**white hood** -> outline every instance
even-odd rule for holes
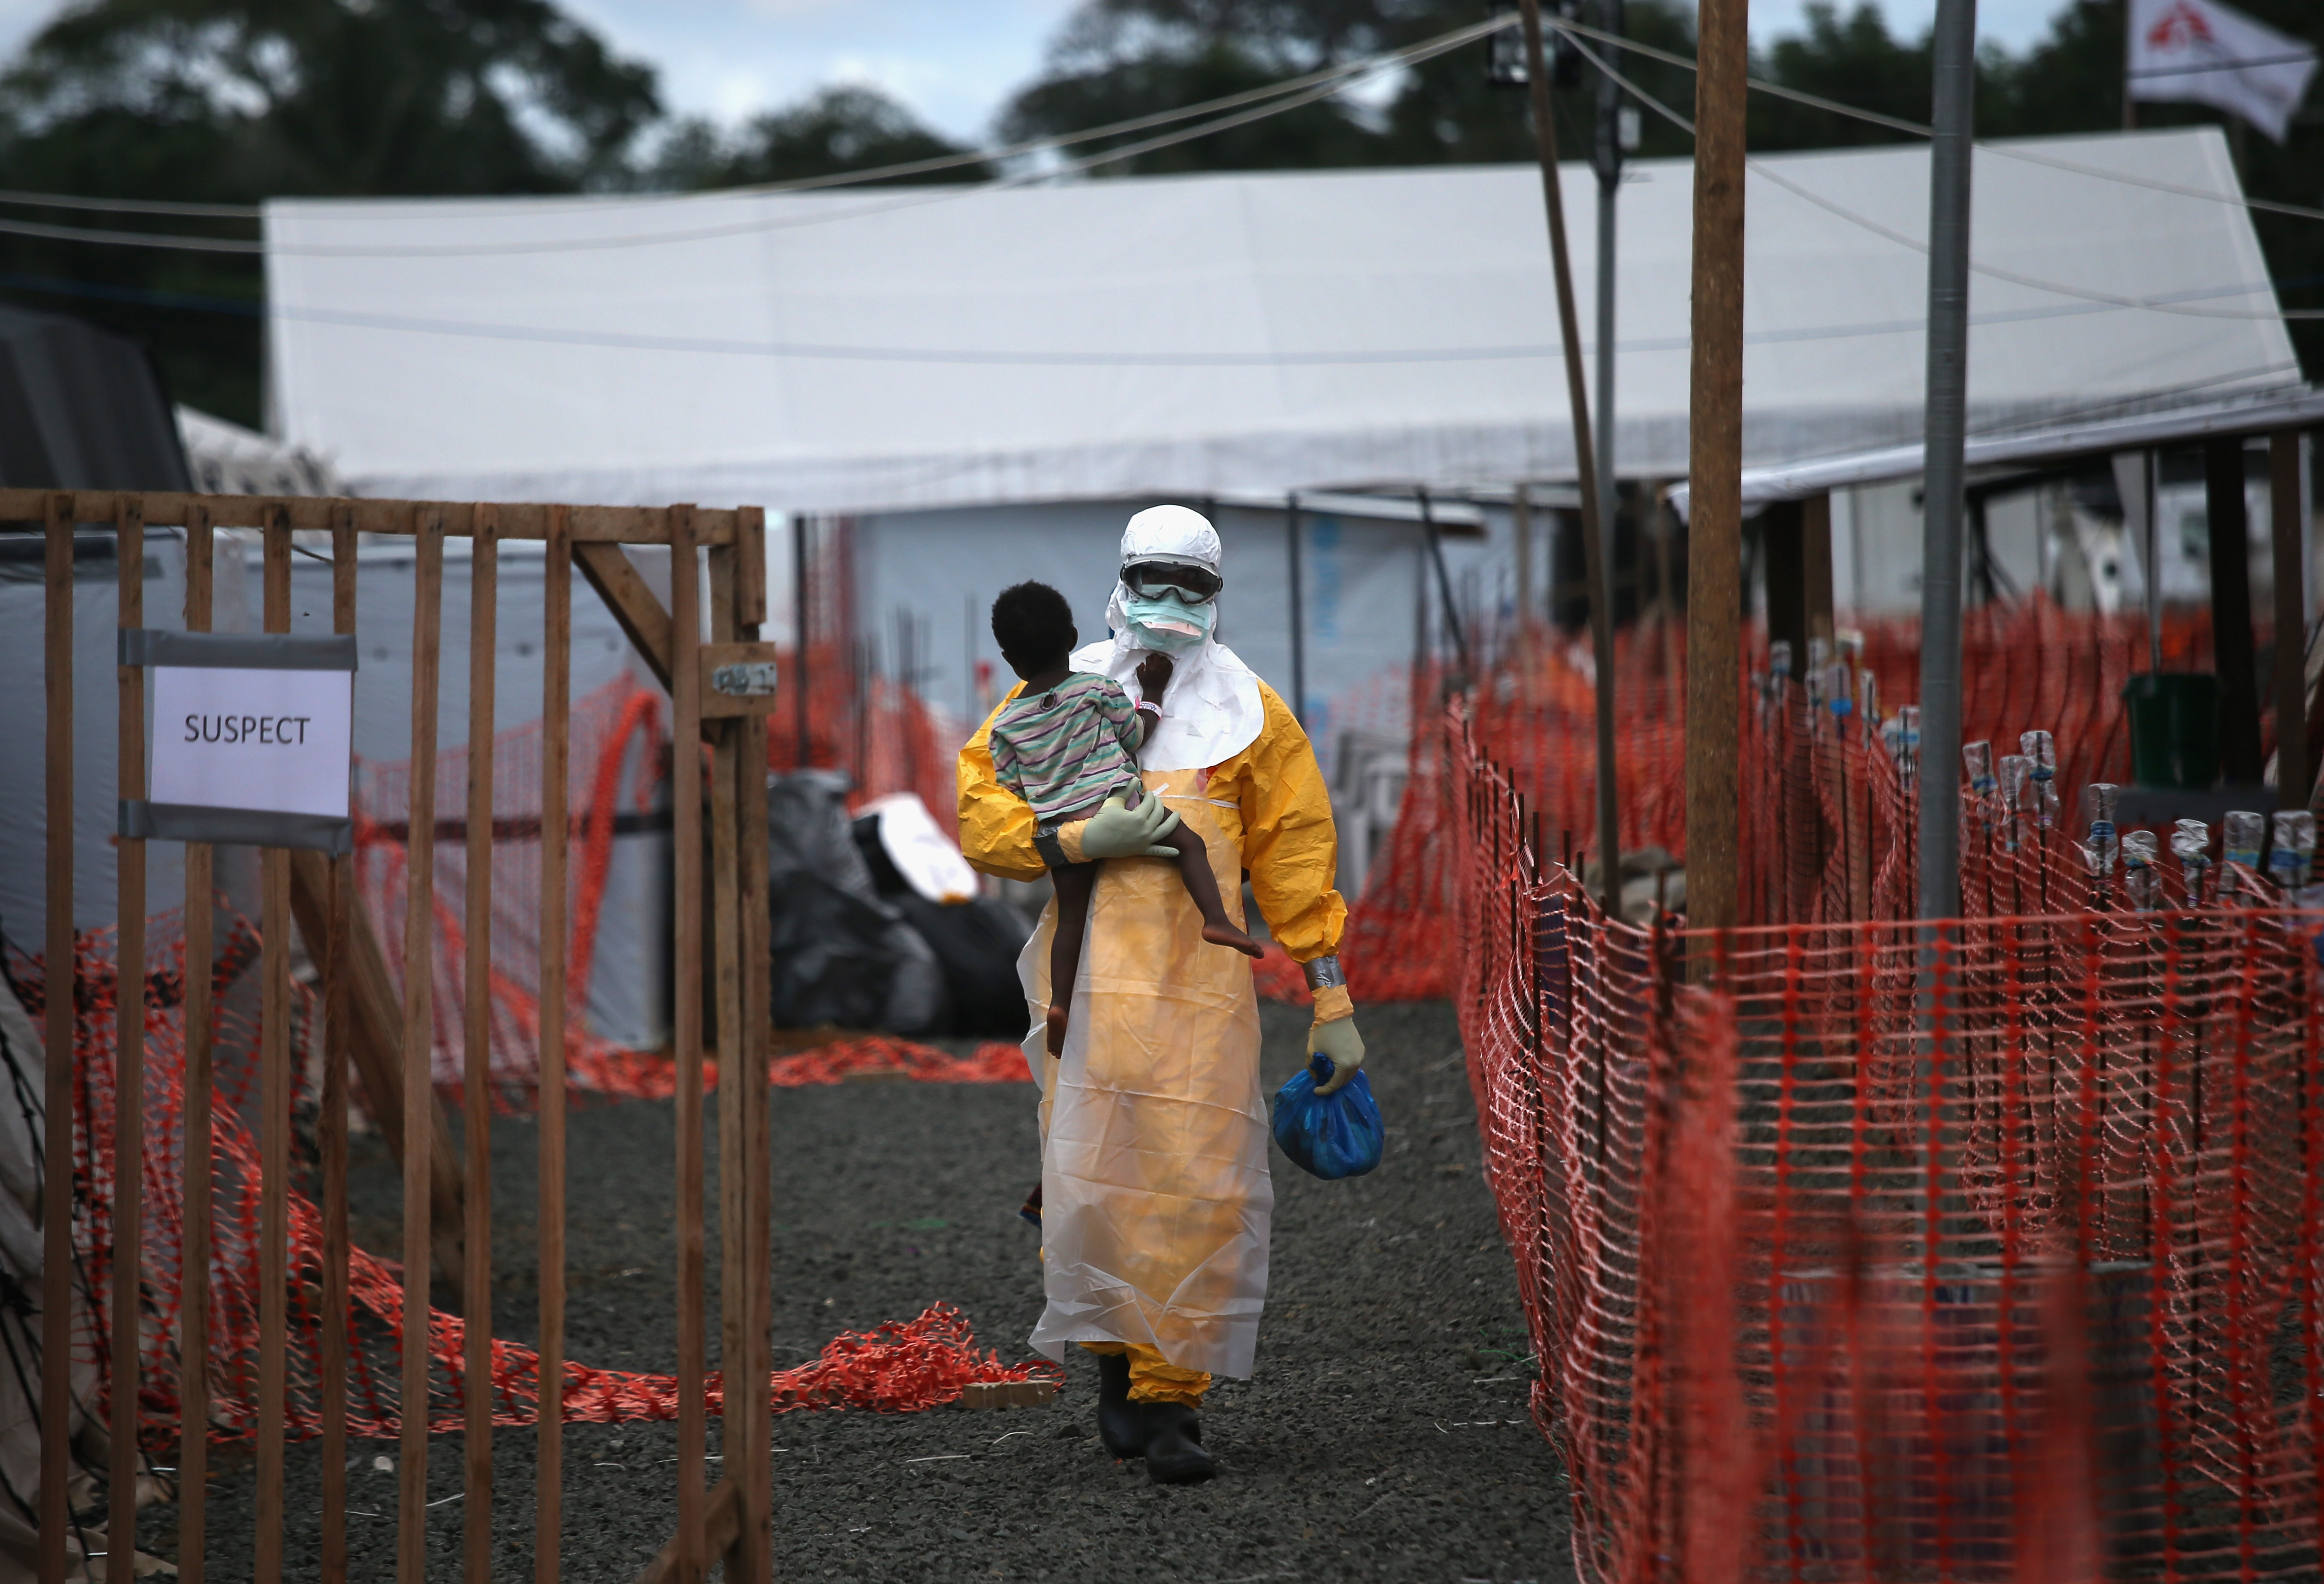
[[[1256,674],[1216,638],[1216,617],[1199,649],[1172,657],[1176,670],[1162,701],[1162,717],[1140,756],[1141,769],[1156,771],[1210,768],[1226,760],[1255,741],[1263,728],[1265,713]],[[1120,564],[1154,557],[1189,562],[1222,573],[1222,547],[1213,526],[1199,513],[1181,506],[1158,506],[1139,512],[1129,520],[1120,543]],[[1071,657],[1074,671],[1107,675],[1136,695],[1135,670],[1148,652],[1132,641],[1127,612],[1128,589],[1118,581],[1107,608],[1111,638],[1083,647]]]

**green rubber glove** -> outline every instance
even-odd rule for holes
[[[1091,860],[1146,856],[1176,860],[1176,849],[1156,844],[1179,824],[1179,815],[1167,807],[1159,797],[1149,794],[1142,797],[1137,808],[1126,808],[1120,798],[1107,798],[1098,813],[1084,823],[1080,843],[1084,859]]]
[[[1306,1049],[1310,1054],[1320,1053],[1335,1065],[1330,1081],[1317,1085],[1315,1091],[1319,1096],[1329,1095],[1349,1082],[1364,1064],[1365,1045],[1351,1016],[1312,1026]]]

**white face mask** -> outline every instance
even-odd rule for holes
[[[1180,652],[1199,646],[1208,635],[1215,609],[1212,604],[1186,605],[1170,594],[1152,599],[1131,597],[1124,603],[1132,635],[1143,648],[1167,652]]]

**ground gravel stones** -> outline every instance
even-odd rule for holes
[[[1277,1579],[1562,1580],[1572,1578],[1566,1484],[1555,1456],[1525,1415],[1532,1371],[1511,1270],[1480,1174],[1475,1119],[1449,1008],[1428,1003],[1361,1009],[1371,1076],[1389,1131],[1386,1160],[1370,1177],[1324,1183],[1273,1157],[1278,1197],[1269,1293],[1256,1379],[1219,1385],[1203,1420],[1221,1475],[1198,1487],[1165,1488],[1102,1452],[1094,1429],[1094,1368],[1074,1357],[1062,1395],[1047,1408],[899,1414],[792,1412],[774,1419],[775,1577],[787,1580],[1145,1580],[1242,1584]],[[1016,1213],[1038,1171],[1031,1089],[901,1083],[777,1091],[773,1100],[777,1363],[808,1358],[833,1335],[951,1302],[968,1313],[982,1343],[1017,1361],[1040,1307],[1035,1233]],[[675,1364],[669,1220],[675,1191],[667,1105],[582,1104],[570,1120],[569,1349],[575,1359],[607,1368],[669,1371]],[[673,1532],[674,1426],[567,1427],[564,1577],[629,1580]],[[495,1334],[530,1343],[536,1327],[534,1128],[528,1120],[494,1126]],[[392,1579],[396,1446],[356,1442],[350,1474],[352,1576]],[[531,1577],[533,1430],[496,1436],[495,1579]],[[251,1476],[247,1460],[226,1457],[213,1484],[208,1558],[213,1579],[248,1577]],[[462,1516],[459,1436],[431,1442],[430,1576],[457,1577]],[[353,1203],[358,1243],[396,1250],[398,1183],[376,1138],[360,1149]],[[288,1571],[315,1576],[320,1474],[311,1442],[290,1450]],[[1300,1061],[1306,1013],[1264,1007],[1269,1091]],[[144,1514],[144,1549],[173,1555],[175,1508]]]

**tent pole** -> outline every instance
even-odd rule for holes
[[[1731,928],[1738,913],[1739,636],[1741,609],[1741,435],[1745,113],[1748,41],[1747,0],[1702,0],[1698,20],[1697,143],[1693,191],[1686,752],[1687,917],[1692,928]],[[1713,964],[1707,944],[1690,962],[1690,977],[1707,981]]]
[[[1458,656],[1464,686],[1472,671],[1467,637],[1455,601],[1429,493],[1425,488],[1415,491],[1423,523],[1426,546],[1435,571],[1444,622]]]
[[[1623,160],[1619,138],[1620,90],[1610,75],[1600,72],[1598,86],[1594,168],[1597,180],[1595,407],[1593,429],[1600,521],[1609,600],[1613,585],[1618,520],[1618,481],[1616,469],[1614,424],[1616,329],[1617,205]],[[1624,0],[1600,0],[1600,27],[1618,35],[1624,31]]]
[[[1292,708],[1296,719],[1304,727],[1305,723],[1305,642],[1303,569],[1302,520],[1297,493],[1286,495],[1286,517],[1289,597],[1288,621],[1291,660]]]
[[[2220,757],[2224,781],[2230,786],[2256,786],[2263,775],[2258,695],[2252,621],[2244,437],[2235,436],[2206,441],[2204,455],[2214,652],[2218,682]]]
[[[2142,477],[2144,498],[2144,526],[2147,619],[2149,627],[2150,671],[2158,675],[2162,670],[2162,631],[2163,601],[2162,576],[2159,557],[2161,540],[2159,530],[2159,454],[2151,447],[2142,454]]]
[[[2306,807],[2312,787],[2310,748],[2306,737],[2306,628],[2301,542],[2305,503],[2301,493],[2301,431],[2282,428],[2270,435],[2271,502],[2274,619],[2273,663],[2277,728],[2278,802],[2281,808]]]
[[[1933,98],[1935,132],[1931,178],[1932,214],[1927,334],[1923,598],[1921,803],[1919,812],[1919,915],[1924,920],[1952,918],[1960,914],[1959,862],[1963,514],[1971,148],[1975,56],[1976,0],[1939,0],[1934,30]]]
[[[808,586],[808,520],[804,514],[792,514],[794,571],[794,655],[793,679],[796,723],[796,755],[794,769],[809,769],[811,755],[811,734],[809,714],[808,622],[810,604]]]
[[[1619,854],[1616,802],[1615,689],[1610,571],[1601,516],[1599,482],[1563,208],[1554,122],[1543,47],[1539,0],[1521,0],[1528,86],[1552,255],[1579,480],[1596,671],[1597,763],[1596,809],[1602,904],[1609,915],[1618,912]]]

